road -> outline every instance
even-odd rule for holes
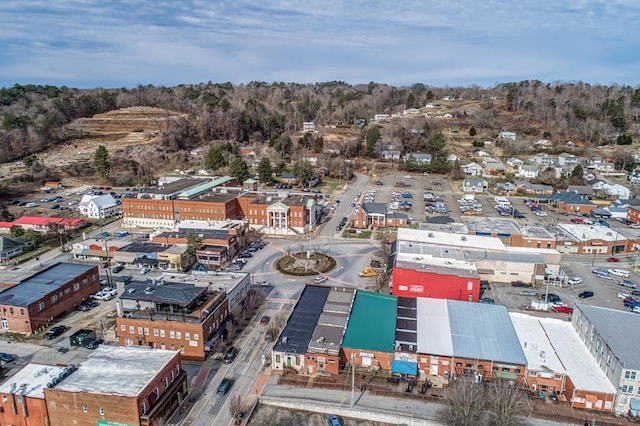
[[[333,213],[329,220],[323,226],[319,234],[326,237],[331,237],[337,235],[336,228],[343,217],[349,217],[353,210],[353,209],[350,205],[352,201],[356,196],[358,192],[364,192],[364,189],[369,181],[369,177],[360,173],[356,173],[345,190],[342,195],[334,197],[334,200],[338,198],[341,202]]]

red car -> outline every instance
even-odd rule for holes
[[[577,224],[583,224],[585,223],[583,219],[579,218],[572,218],[571,221],[572,223]]]
[[[615,263],[619,262],[619,259],[615,257],[610,257],[606,259],[608,263],[609,262]]]
[[[551,309],[555,312],[560,313],[572,313],[574,309],[567,306],[555,306]]]

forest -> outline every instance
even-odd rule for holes
[[[616,143],[631,143],[638,135],[640,127],[640,88],[620,85],[592,85],[580,82],[571,83],[526,81],[497,84],[493,87],[432,87],[419,83],[406,87],[395,87],[380,83],[353,85],[338,81],[309,84],[256,82],[238,85],[212,82],[172,87],[140,85],[134,88],[102,89],[88,89],[35,85],[19,85],[0,89],[0,163],[23,159],[65,142],[69,137],[64,126],[76,119],[131,106],[150,106],[182,113],[187,117],[170,121],[162,139],[163,148],[168,152],[177,152],[207,145],[217,141],[235,142],[245,145],[277,144],[279,140],[301,130],[303,121],[313,121],[320,125],[351,126],[363,119],[368,120],[376,114],[397,113],[409,108],[420,108],[431,102],[439,102],[445,96],[453,96],[456,100],[447,103],[456,126],[462,129],[472,128],[484,137],[494,136],[501,130],[515,131],[520,135],[549,139],[556,143],[572,140],[585,147]],[[419,123],[413,122],[409,128],[395,126],[383,131],[383,135],[411,148],[411,139],[416,130],[427,137],[443,127],[442,121],[422,119]],[[372,150],[356,147],[346,156],[366,156],[375,154]]]

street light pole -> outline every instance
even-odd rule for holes
[[[355,353],[351,352],[351,360],[352,378],[351,399],[351,408],[355,407],[354,406],[355,400]]]

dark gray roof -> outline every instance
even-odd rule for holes
[[[298,354],[304,354],[306,351],[323,309],[330,291],[330,287],[311,286],[307,285],[304,289],[277,342],[274,347],[274,352],[280,352]]]
[[[398,300],[397,314],[395,336],[395,344],[396,350],[416,352],[417,348],[417,307],[416,298],[411,298],[399,297]],[[413,350],[409,350],[409,346],[413,346]]]
[[[387,218],[392,219],[390,218],[397,219],[408,219],[408,216],[405,214],[403,213],[393,212],[391,213],[387,213],[386,216]]]
[[[366,214],[377,214],[384,215],[387,213],[387,209],[385,204],[383,203],[363,203],[362,207]]]
[[[143,242],[134,242],[121,248],[117,251],[121,252],[136,253],[154,253],[163,252],[169,249],[171,245],[167,246],[167,245],[153,243]]]
[[[433,216],[431,217],[426,217],[426,223],[439,224],[447,224],[455,222],[456,221],[452,218],[448,216]]]
[[[600,336],[609,347],[625,368],[640,370],[640,339],[637,338],[640,327],[640,315],[633,313],[620,310],[584,305],[577,305],[578,308],[597,331]]]
[[[207,239],[213,239],[228,240],[232,235],[228,231],[220,229],[206,230],[208,229],[181,229],[177,231],[163,232],[153,237],[156,242],[162,243],[163,238],[186,238],[188,233],[191,232],[196,238]]]
[[[573,192],[580,195],[591,195],[593,194],[593,190],[591,186],[587,185],[569,185],[566,190],[566,192]]]
[[[64,285],[70,282],[78,276],[92,269],[97,268],[97,266],[84,264],[70,263],[57,263],[34,275],[22,281],[18,284],[0,293],[0,304],[15,306],[26,307],[51,293],[56,291]]]
[[[183,306],[187,306],[194,302],[198,297],[206,293],[206,287],[196,286],[191,284],[176,282],[165,282],[161,285],[154,284],[151,280],[146,281],[134,281],[126,285],[124,293],[119,297],[122,299],[144,301],[165,304]],[[148,289],[152,291],[144,291]]]
[[[558,202],[562,202],[567,204],[584,205],[595,205],[594,203],[587,199],[583,196],[575,193],[576,192],[565,192],[561,193],[557,193],[550,196],[549,199]]]

